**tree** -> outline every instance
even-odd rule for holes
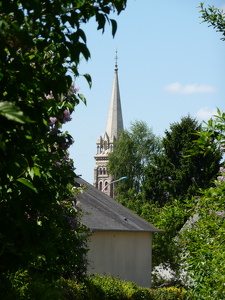
[[[225,296],[225,289],[224,284],[225,274],[224,269],[225,247],[224,245],[225,241],[224,237],[225,221],[224,201],[225,197],[225,183],[223,178],[222,182],[217,181],[216,186],[210,188],[205,190],[192,209],[192,216],[196,217],[186,225],[180,234],[179,240],[183,248],[183,265],[186,272],[189,284],[190,293],[194,299],[215,299],[222,300]]]
[[[195,218],[195,222],[190,222],[181,233],[180,237],[180,241],[184,249],[183,251],[184,265],[186,269],[190,287],[190,297],[193,299],[224,299],[225,293],[224,280],[225,276],[223,263],[224,259],[224,237],[225,217],[224,210],[225,188],[225,169],[221,166],[219,175],[214,186],[203,191],[201,196],[193,207],[192,214]],[[218,109],[217,114],[214,118],[209,120],[203,132],[199,132],[199,138],[197,141],[197,153],[203,153],[214,152],[215,148],[212,142],[213,140],[224,154],[225,146],[225,113]],[[217,8],[211,7],[205,9],[201,3],[201,11],[203,20],[223,34],[223,41],[225,34],[225,14]]]
[[[146,123],[142,121],[137,121],[131,124],[130,130],[124,130],[120,135],[118,139],[115,144],[115,150],[109,154],[109,161],[108,165],[109,173],[114,175],[115,178],[119,178],[123,176],[127,176],[128,180],[122,182],[118,182],[116,186],[116,190],[118,195],[122,198],[128,197],[128,190],[132,190],[134,195],[139,194],[137,193],[141,192],[142,183],[144,179],[144,169],[146,165],[150,163],[153,153],[158,153],[160,150],[160,140],[152,132],[148,127]]]
[[[204,3],[201,3],[200,5],[201,11],[200,9],[201,17],[203,20],[203,22],[205,22],[209,23],[209,26],[212,26],[218,32],[222,33],[223,37],[221,38],[224,42],[225,38],[225,27],[224,23],[225,15],[223,10],[221,9],[216,8],[213,6],[208,6],[208,8],[204,8]]]
[[[223,264],[225,250],[224,245],[225,212],[224,210],[225,188],[225,168],[220,166],[219,174],[212,187],[201,191],[201,195],[194,204],[191,211],[194,219],[190,219],[188,223],[184,227],[180,234],[179,240],[183,248],[183,259],[189,281],[190,291],[193,299],[224,299],[225,293],[224,282],[225,274]],[[214,152],[214,148],[212,140],[216,141],[219,148],[224,154],[225,132],[225,113],[218,110],[214,119],[209,120],[204,131],[199,133],[199,138],[197,142],[198,147],[195,151],[202,153]]]
[[[196,142],[199,138],[198,131],[202,131],[201,127],[196,120],[189,116],[181,118],[181,122],[171,124],[170,129],[165,131],[165,136],[162,141],[163,147],[163,151],[161,154],[154,157],[154,162],[148,165],[145,172],[145,181],[143,184],[146,200],[156,202],[161,206],[171,202],[175,199],[184,199],[198,194],[199,188],[204,188],[209,187],[219,168],[221,157],[221,153],[215,143],[212,141],[213,152],[193,154],[194,150],[196,147]]]
[[[83,95],[78,93],[73,81],[79,76],[78,68],[81,57],[89,59],[90,53],[86,45],[86,37],[84,32],[81,28],[81,24],[87,22],[91,17],[95,17],[99,29],[104,30],[106,20],[112,25],[112,32],[114,36],[116,29],[116,22],[109,18],[110,11],[115,10],[119,13],[125,8],[126,0],[117,1],[99,0],[92,1],[64,0],[60,1],[42,0],[38,1],[14,0],[7,1],[3,0],[0,6],[0,158],[0,243],[1,247],[0,256],[0,269],[1,279],[6,280],[10,274],[20,270],[37,271],[50,277],[80,277],[85,273],[86,232],[80,223],[74,195],[75,176],[73,163],[68,155],[68,149],[74,140],[69,134],[61,130],[62,125],[71,119],[70,115],[74,110],[79,101],[85,101]],[[89,75],[85,74],[87,81],[91,86],[91,79]],[[4,285],[1,291],[7,290],[7,283],[3,281]]]
[[[170,129],[165,131],[165,136],[162,140],[162,149],[160,153],[152,154],[150,162],[144,168],[144,179],[143,183],[142,194],[135,197],[131,197],[123,203],[142,217],[164,231],[154,235],[153,244],[153,266],[156,267],[160,265],[164,268],[169,268],[173,274],[175,279],[177,279],[180,271],[180,246],[177,242],[177,235],[191,214],[190,208],[195,204],[195,198],[200,192],[200,187],[204,188],[210,186],[218,171],[221,154],[216,143],[211,140],[212,151],[195,152],[197,147],[197,142],[200,138],[198,133],[204,131],[196,120],[189,117],[182,118],[180,123],[175,123],[171,124]]]

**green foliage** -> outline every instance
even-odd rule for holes
[[[22,111],[18,111],[20,110],[13,104],[5,101],[0,103],[0,115],[5,117],[9,120],[10,120],[24,124],[24,123],[28,121],[28,120],[29,119],[24,116]]]
[[[172,288],[152,289],[140,287],[131,282],[122,281],[117,278],[111,277],[105,277],[97,275],[87,280],[88,297],[85,299],[90,299],[95,300],[99,299],[108,300],[137,300],[141,299],[146,300],[181,300],[185,299],[185,293],[184,289]]]
[[[188,214],[187,203],[186,205],[180,201],[174,200],[172,205],[166,205],[161,208],[154,205],[146,204],[143,206],[141,216],[153,224],[158,228],[160,228],[163,232],[158,233],[154,233],[153,246],[152,251],[153,263],[153,267],[161,265],[165,268],[169,268],[173,272],[175,277],[179,278],[180,254],[180,246],[177,242],[177,238],[176,237],[183,225],[186,221]]]
[[[225,223],[224,205],[225,195],[225,179],[224,177],[225,171],[224,167],[220,167],[220,174],[215,182],[214,186],[202,191],[201,196],[197,199],[192,207],[192,214],[193,218],[187,223],[180,234],[179,241],[183,248],[183,266],[186,267],[187,274],[189,278],[190,294],[191,299],[217,299],[221,300],[225,298],[225,274],[223,265],[225,249],[224,245],[225,243],[224,235]],[[204,132],[199,132],[199,138],[197,144],[199,152],[204,152],[204,148],[208,152],[212,153],[216,150],[212,141],[216,141],[218,147],[224,152],[225,128],[225,114],[218,110],[218,114],[213,120],[209,120],[207,124]]]
[[[150,152],[140,151],[146,161],[142,166],[134,170],[141,170],[142,181],[143,185],[139,193],[135,193],[135,189],[127,189],[126,194],[118,194],[117,198],[124,205],[158,228],[162,229],[164,232],[154,234],[153,245],[153,267],[161,265],[165,268],[169,268],[178,282],[180,270],[180,258],[181,248],[179,243],[177,243],[177,236],[180,230],[190,216],[192,211],[191,209],[195,202],[196,196],[200,194],[199,188],[205,188],[212,185],[212,180],[218,172],[220,164],[221,152],[214,138],[210,142],[212,151],[198,151],[201,138],[200,133],[205,135],[206,129],[203,130],[196,120],[189,117],[182,118],[180,123],[171,124],[170,129],[165,132],[165,136],[162,140],[163,148],[160,152]],[[130,136],[125,131],[121,144],[118,142],[118,147],[112,157],[112,161],[118,170],[124,170],[122,163],[124,163],[124,168],[133,167],[135,164],[135,158],[132,158],[130,149],[133,149]],[[138,134],[137,145],[142,145],[145,141],[145,136]],[[136,135],[140,131],[137,126]]]
[[[129,300],[185,300],[185,289],[176,288],[174,287],[168,288],[152,289],[140,287],[131,282],[122,281],[117,278],[109,277],[105,277],[97,275],[93,277],[87,278],[82,283],[74,279],[67,279],[61,278],[57,280],[49,281],[43,277],[36,275],[29,274],[26,272],[17,272],[17,274],[9,276],[8,279],[11,283],[10,284],[11,289],[6,291],[6,288],[4,291],[5,293],[0,296],[6,300],[17,299],[28,299],[37,300],[41,299],[46,300],[51,299],[64,300],[68,299],[85,300]]]
[[[201,3],[200,5],[201,11],[200,9],[201,17],[202,17],[204,21],[202,22],[206,22],[210,24],[208,25],[211,26],[216,29],[216,31],[222,33],[223,37],[220,39],[225,40],[225,15],[223,11],[223,10],[216,8],[213,6],[209,6],[208,9],[204,8],[204,3]]]
[[[198,133],[199,138],[196,142],[197,148],[195,148],[197,153],[199,152],[204,154],[205,155],[210,152],[210,153],[214,153],[218,148],[221,152],[224,152],[225,138],[225,113],[217,109],[217,115],[215,115],[213,119],[211,119],[206,123],[205,124],[204,131]]]
[[[144,179],[144,169],[148,163],[150,163],[153,153],[158,153],[160,150],[160,141],[152,132],[148,127],[147,124],[141,121],[137,121],[131,124],[130,130],[124,130],[115,144],[115,150],[109,154],[109,160],[108,167],[110,174],[113,174],[115,178],[119,178],[123,176],[127,176],[128,180],[119,182],[116,186],[116,190],[120,198],[127,198],[129,189],[135,195],[141,191],[142,183]]]
[[[86,230],[80,223],[80,215],[76,205],[76,200],[74,188],[76,176],[74,172],[73,161],[69,158],[68,149],[73,142],[71,135],[62,131],[63,124],[71,120],[71,115],[80,101],[86,101],[83,95],[78,93],[73,81],[80,75],[78,69],[81,58],[88,60],[90,56],[86,43],[86,35],[80,26],[95,16],[98,29],[104,30],[105,22],[112,24],[112,30],[114,35],[116,30],[115,21],[109,19],[109,14],[113,9],[119,13],[124,9],[126,4],[126,0],[104,1],[97,0],[93,1],[72,0],[50,1],[5,0],[0,2],[0,175],[0,270],[1,280],[13,284],[26,279],[20,274],[32,274],[39,273],[50,281],[61,276],[68,278],[74,277],[81,278],[86,272]],[[86,81],[91,85],[91,75],[85,74]],[[9,276],[15,276],[15,281],[8,280]]]
[[[143,185],[146,199],[150,201],[157,202],[161,206],[172,203],[173,199],[184,199],[189,198],[198,194],[199,188],[204,188],[209,187],[211,183],[218,171],[221,158],[221,153],[215,143],[216,142],[211,141],[212,147],[214,147],[214,151],[205,153],[201,153],[194,151],[197,147],[196,142],[199,138],[198,132],[203,130],[197,121],[188,116],[181,119],[180,123],[171,124],[170,131],[165,131],[165,136],[162,141],[163,147],[163,153],[156,156],[152,164],[149,164],[145,171],[146,179]]]
[[[183,248],[184,266],[187,266],[187,273],[189,277],[191,291],[195,298],[193,299],[224,299],[225,295],[225,288],[224,284],[225,280],[224,264],[223,264],[225,257],[225,242],[224,233],[225,225],[224,212],[225,190],[225,181],[216,186],[204,191],[202,196],[198,199],[192,213],[196,215],[196,221],[186,225],[186,229],[183,230],[180,235],[180,243],[182,243]]]

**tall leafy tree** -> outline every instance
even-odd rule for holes
[[[180,123],[171,124],[170,129],[165,131],[165,136],[162,141],[163,147],[163,153],[155,157],[154,164],[149,164],[145,171],[146,177],[144,184],[144,188],[146,199],[150,201],[157,202],[162,206],[167,203],[171,203],[176,198],[184,199],[198,194],[199,188],[204,188],[208,187],[218,171],[221,158],[221,154],[215,142],[212,141],[213,152],[205,152],[192,154],[196,146],[196,142],[199,138],[198,131],[202,130],[201,125],[199,125],[197,121],[189,116],[182,118]]]
[[[145,203],[138,212],[142,217],[151,222],[157,227],[162,229],[164,233],[156,234],[153,241],[153,266],[162,265],[170,269],[174,275],[174,279],[179,278],[181,245],[177,241],[177,237],[179,232],[191,215],[191,208],[195,206],[197,196],[201,194],[200,189],[206,188],[212,185],[220,166],[221,152],[218,145],[211,135],[210,143],[211,151],[207,151],[207,147],[198,148],[201,137],[206,135],[206,130],[201,127],[195,119],[188,116],[183,118],[180,122],[171,124],[170,129],[165,132],[165,136],[162,141],[163,147],[162,153],[154,157],[154,163],[146,167],[146,179],[143,185]],[[209,146],[209,140],[207,142]]]
[[[223,299],[225,294],[224,282],[225,274],[222,262],[224,258],[224,244],[225,212],[224,208],[225,190],[225,167],[221,166],[213,186],[202,191],[201,195],[197,200],[192,207],[192,217],[184,227],[179,236],[181,244],[183,248],[183,255],[190,287],[190,292],[193,298],[204,299]],[[214,148],[211,141],[215,140],[222,153],[224,153],[225,133],[225,113],[218,110],[217,115],[214,119],[209,120],[204,132],[199,132],[198,148],[194,150],[201,153],[204,148],[206,152],[214,153]]]
[[[90,18],[95,17],[98,28],[104,30],[106,20],[112,25],[112,32],[114,36],[116,29],[116,23],[108,17],[112,9],[120,13],[125,7],[127,1],[73,0],[63,0],[59,1],[45,0],[36,1],[18,0],[2,0],[0,6],[0,175],[0,270],[1,278],[19,270],[35,270],[43,274],[47,274],[51,277],[63,276],[70,277],[74,275],[80,277],[85,270],[85,262],[83,258],[85,253],[85,232],[80,224],[74,196],[75,173],[73,163],[68,155],[68,149],[73,141],[71,136],[66,132],[62,132],[62,125],[71,119],[70,115],[74,110],[79,101],[85,101],[84,97],[75,89],[74,82],[79,74],[78,65],[83,56],[87,61],[91,55],[86,44],[86,37],[84,32],[81,28],[81,24],[88,22]],[[91,84],[90,75],[84,74],[87,81]]]
[[[225,194],[225,169],[221,166],[219,175],[214,186],[204,191],[193,207],[192,215],[195,216],[194,221],[189,222],[180,235],[180,241],[184,248],[183,253],[184,262],[186,267],[187,275],[190,288],[189,291],[191,299],[224,299],[225,295],[224,281],[225,275],[223,264],[225,251],[224,246],[225,242],[224,238],[225,218],[224,204]],[[214,144],[211,142],[215,140],[217,145],[224,154],[225,146],[225,113],[219,110],[214,119],[209,120],[203,132],[199,132],[199,136],[197,153],[214,153],[215,149]],[[203,20],[223,34],[222,40],[224,40],[225,34],[225,15],[222,10],[212,7],[205,8],[201,3],[201,11]]]
[[[151,129],[149,129],[146,123],[142,121],[137,121],[132,123],[129,130],[125,130],[120,134],[119,138],[115,144],[115,150],[109,154],[109,160],[108,167],[110,174],[113,174],[115,178],[119,178],[123,176],[127,176],[128,180],[122,182],[118,182],[116,186],[116,190],[119,196],[125,198],[129,195],[128,190],[132,190],[132,194],[137,195],[141,191],[142,183],[144,179],[144,168],[151,162],[151,158],[154,153],[158,153],[160,150],[160,140],[153,133]]]

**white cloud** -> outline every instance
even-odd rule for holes
[[[178,83],[173,83],[165,86],[164,89],[166,92],[176,94],[186,94],[205,93],[209,93],[216,92],[216,90],[213,86],[207,85],[201,84],[203,85],[197,84],[189,84],[183,85],[177,82]]]
[[[206,107],[202,108],[196,113],[196,118],[198,118],[200,120],[205,120],[205,121],[210,119],[211,118],[215,115],[217,115],[217,109],[213,108]]]

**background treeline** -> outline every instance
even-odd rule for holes
[[[224,255],[224,238],[222,234],[225,225],[224,221],[225,215],[224,205],[225,197],[225,171],[223,158],[225,137],[225,113],[218,110],[216,116],[203,126],[189,116],[181,118],[180,122],[171,124],[170,129],[165,131],[165,137],[157,138],[144,122],[140,121],[134,122],[129,129],[122,132],[116,143],[115,151],[109,155],[109,171],[117,177],[128,176],[130,180],[118,182],[115,187],[117,200],[163,231],[163,233],[154,233],[153,244],[153,285],[158,286],[177,284],[190,289],[193,297],[198,295],[197,299],[223,299],[225,291],[223,282],[225,274],[221,269],[221,261]],[[160,269],[166,269],[170,271],[169,279],[164,277]]]

